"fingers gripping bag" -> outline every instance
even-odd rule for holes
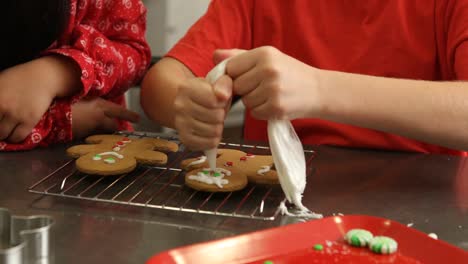
[[[296,206],[298,212],[293,213],[289,212],[284,202],[280,205],[282,213],[292,216],[311,218],[321,218],[324,216],[312,212],[305,207],[302,203],[302,195],[305,189],[306,183],[306,164],[304,152],[302,144],[293,127],[289,120],[268,120],[268,134],[269,142],[276,170],[277,170],[281,187],[288,201]],[[226,67],[228,60],[224,60],[212,69],[206,77],[207,81],[213,84],[222,76],[226,73]],[[216,155],[217,149],[204,151],[210,164],[216,164]]]

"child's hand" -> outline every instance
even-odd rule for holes
[[[234,79],[233,88],[233,93],[241,96],[246,107],[251,110],[252,115],[256,118],[265,120],[272,119],[288,119],[303,118],[312,116],[316,116],[319,108],[318,87],[317,80],[318,70],[284,54],[275,48],[271,47],[262,47],[247,52],[236,50],[219,50],[214,54],[215,62],[232,56],[227,65],[227,74]]]
[[[55,96],[48,83],[43,82],[43,77],[33,68],[27,63],[6,70],[0,73],[0,141],[5,140],[14,143],[18,143],[22,141],[27,137],[49,107]]]
[[[200,78],[188,79],[185,83],[180,86],[174,103],[175,115],[174,123],[181,140],[186,146],[192,150],[204,150],[213,148],[217,146],[221,140],[225,117],[229,106],[232,92],[232,80],[227,76],[223,76],[213,86],[205,80]]]
[[[82,138],[92,134],[93,133],[106,133],[116,131],[118,127],[117,119],[129,121],[135,123],[139,121],[139,114],[129,110],[122,106],[101,98],[93,98],[91,99],[83,99],[72,105],[72,124],[73,138]]]
[[[41,58],[22,64],[21,64],[0,72],[0,141],[5,140],[12,143],[19,143],[25,139],[40,120],[51,104],[55,97],[60,96],[66,96],[75,92],[79,89],[81,84],[80,80],[81,72],[75,64],[64,57],[56,56],[50,56]]]

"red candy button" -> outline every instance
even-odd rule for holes
[[[129,141],[130,139],[126,137],[125,137],[121,140],[124,141]]]
[[[115,144],[119,145],[124,145],[124,143],[120,141]]]
[[[230,167],[233,166],[233,162],[228,161],[228,162],[225,163],[225,167],[226,166]]]
[[[250,157],[255,156],[253,154],[249,153],[248,152],[247,156]]]
[[[247,159],[247,157],[243,156],[245,157],[241,157],[240,160],[242,161],[246,161]]]

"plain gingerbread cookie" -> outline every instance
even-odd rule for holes
[[[249,154],[242,151],[231,149],[219,149],[218,152],[217,163],[218,167],[226,169],[237,168],[246,174],[249,182],[260,184],[279,184],[277,172],[274,169],[274,162],[272,156],[256,155]],[[209,166],[205,156],[203,156],[196,158],[188,159],[181,162],[181,167],[186,170],[190,170],[202,168],[208,168]]]
[[[72,157],[77,158],[76,162],[76,166],[78,170],[84,173],[104,176],[117,175],[127,173],[135,169],[137,164],[158,165],[163,165],[167,163],[167,155],[159,151],[170,152],[175,152],[179,149],[177,144],[166,140],[150,138],[145,138],[139,139],[129,138],[119,135],[95,135],[89,137],[85,140],[87,144],[74,146],[66,150],[67,154]]]

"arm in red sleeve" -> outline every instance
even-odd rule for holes
[[[204,76],[214,67],[213,60],[213,54],[216,49],[231,49],[235,48],[248,50],[252,48],[253,37],[252,20],[254,9],[254,1],[250,0],[238,0],[232,1],[214,0],[211,3],[205,15],[200,18],[188,31],[186,35],[170,50],[166,56],[174,58],[180,61],[187,67],[197,76]]]
[[[106,1],[95,1],[71,0],[71,14],[67,30],[51,48],[45,51],[42,55],[58,54],[68,57],[77,63],[81,70],[82,91],[71,98],[65,98],[56,100],[35,127],[30,135],[20,144],[11,144],[4,142],[0,142],[0,150],[9,151],[26,150],[41,146],[47,146],[53,143],[70,141],[72,137],[71,114],[71,104],[86,95],[99,96],[122,103],[122,94],[132,85],[138,82],[145,72],[149,64],[151,55],[149,47],[145,39],[146,23],[146,9],[140,0]]]
[[[75,100],[87,95],[96,96],[104,96],[108,98],[116,97],[123,94],[131,85],[137,83],[144,74],[150,61],[151,52],[145,39],[146,23],[146,9],[140,0],[108,1],[94,1],[72,0],[70,24],[67,31],[51,49],[47,50],[44,54],[59,54],[68,57],[77,63],[81,69],[82,74],[81,79],[83,88],[81,92],[74,97]]]
[[[40,146],[44,147],[54,143],[60,143],[69,141],[72,139],[71,120],[71,114],[70,99],[62,99],[58,99],[54,101],[47,111],[28,137],[20,144],[11,144],[0,140],[0,151],[14,151],[29,150]]]

